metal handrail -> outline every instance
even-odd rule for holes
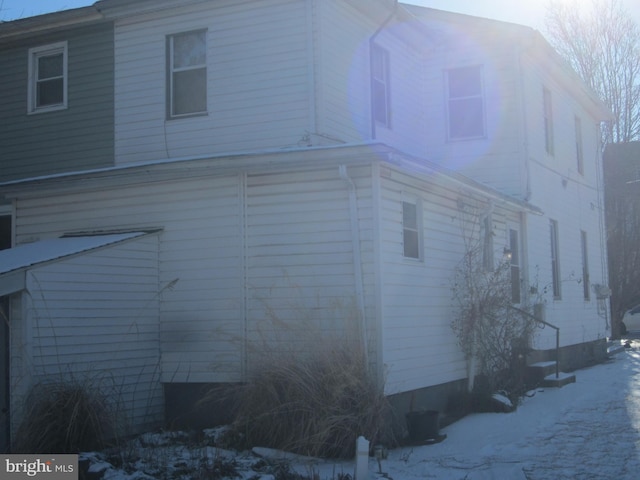
[[[555,374],[557,380],[559,377],[559,361],[560,339],[560,328],[544,320],[538,318],[534,315],[528,312],[512,305],[509,307],[528,317],[539,323],[554,329],[556,332],[556,370]]]

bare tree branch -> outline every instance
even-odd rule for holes
[[[603,130],[605,142],[626,142],[640,138],[640,30],[623,6],[620,0],[591,0],[591,8],[584,8],[584,2],[551,0],[547,6],[545,22],[547,36],[550,42],[560,55],[564,57],[582,78],[600,97],[613,112],[615,120]]]

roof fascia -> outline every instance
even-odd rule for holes
[[[98,12],[94,6],[89,6],[67,10],[15,20],[7,22],[0,22],[0,42],[8,41],[21,38],[49,32],[50,31],[85,25],[94,23],[104,21],[104,17]]]

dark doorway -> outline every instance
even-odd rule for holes
[[[9,315],[9,296],[0,297],[0,452],[8,452],[10,448],[10,414],[9,410],[10,402],[10,372],[9,361],[10,357],[9,348],[10,326]],[[0,250],[11,248],[12,244],[12,217],[9,215],[0,215]]]

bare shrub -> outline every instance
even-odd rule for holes
[[[321,341],[324,348],[304,356],[283,355],[279,357],[270,356],[271,361],[253,375],[249,382],[234,390],[237,401],[236,417],[230,435],[242,438],[244,446],[263,446],[281,449],[300,454],[321,457],[351,457],[355,452],[356,437],[362,435],[371,440],[379,439],[387,433],[387,402],[382,390],[369,370],[359,349],[353,348],[346,342]]]
[[[114,418],[107,402],[105,395],[89,382],[61,382],[39,384],[33,387],[26,400],[23,419],[17,431],[13,450],[17,453],[73,453],[104,448],[114,432]]]

